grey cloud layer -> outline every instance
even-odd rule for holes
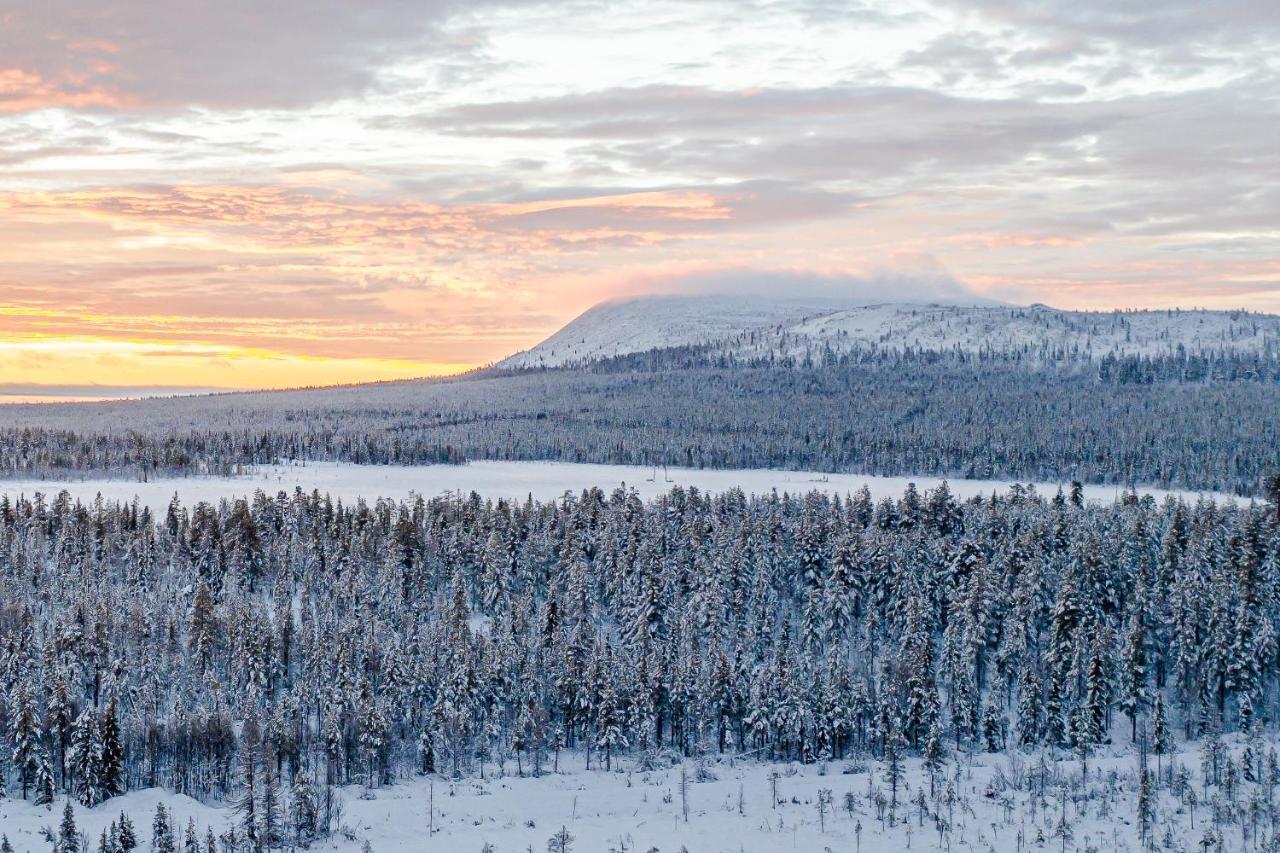
[[[638,257],[622,250],[676,244],[690,236],[677,259],[732,264],[762,236],[785,249],[798,231],[823,222],[829,265],[840,266],[843,229],[867,252],[920,251],[920,241],[945,258],[951,246],[970,246],[965,273],[982,265],[1006,278],[1037,275],[1047,265],[1018,247],[1001,256],[993,246],[1093,246],[1072,257],[1072,275],[1116,282],[1122,262],[1173,267],[1209,256],[1273,260],[1280,213],[1280,4],[1272,0],[1226,0],[1210,7],[1193,0],[937,0],[906,16],[889,6],[819,0],[759,0],[666,7],[647,21],[645,4],[604,2],[540,6],[540,26],[589,8],[585,20],[636,21],[638,27],[689,25],[725,34],[699,67],[724,66],[727,79],[692,83],[674,64],[655,78],[605,86],[585,66],[577,78],[491,90],[441,85],[517,67],[486,51],[515,19],[476,13],[497,6],[539,6],[536,0],[392,0],[255,3],[50,0],[43,4],[0,2],[0,75],[8,66],[39,78],[31,87],[86,99],[61,122],[19,116],[0,123],[0,172],[34,176],[46,163],[79,153],[104,158],[146,147],[149,172],[105,169],[64,178],[85,187],[210,183],[300,186],[335,207],[296,232],[288,224],[306,216],[294,206],[250,216],[226,200],[218,215],[240,215],[244,230],[316,246],[394,234],[396,245],[432,248],[431,265],[502,256],[516,279],[547,258],[561,251],[605,271]],[[850,48],[813,79],[787,85],[762,80],[771,70],[748,64],[758,32],[737,39],[730,19],[787,13],[823,32],[849,33]],[[453,230],[395,220],[396,204],[433,203],[445,218],[470,204],[584,199],[466,223]],[[714,215],[684,218],[642,203],[591,204],[593,198],[645,190],[689,191],[714,198]],[[924,19],[920,39],[891,60],[860,57],[857,35],[908,31]],[[352,124],[350,148],[307,149],[308,133],[327,127],[325,110]],[[384,201],[392,211],[346,231],[328,229],[347,209]],[[332,282],[287,281],[289,287],[337,294],[359,273],[345,268]],[[20,87],[0,76],[0,112],[26,97]],[[1230,286],[1278,289],[1256,270]],[[325,179],[359,187],[348,196],[323,195]],[[406,60],[433,66],[434,76],[403,71]],[[361,102],[317,106],[361,93],[373,96]],[[287,316],[285,306],[258,306]]]
[[[639,280],[633,284],[636,290],[643,293],[718,296],[743,295],[799,299],[829,299],[857,303],[870,303],[893,300],[958,304],[980,304],[989,302],[963,283],[956,281],[946,270],[917,258],[911,269],[885,270],[866,276],[820,274],[804,270],[755,270],[747,268],[734,268]]]
[[[1097,216],[1155,233],[1188,230],[1259,228],[1280,221],[1280,193],[1258,177],[1280,174],[1280,107],[1260,79],[1225,88],[1155,96],[1051,104],[1030,98],[978,99],[904,87],[845,87],[816,90],[718,91],[691,87],[655,86],[594,92],[546,99],[470,105],[432,114],[384,119],[466,137],[504,137],[567,140],[578,167],[587,173],[681,175],[693,180],[752,180],[777,188],[826,186],[848,191],[936,191],[972,183],[974,175],[1023,194],[1052,194],[1073,207],[1071,196],[1087,193]]]
[[[365,3],[342,0],[259,2],[252,0],[149,2],[145,0],[50,0],[10,3],[0,3],[0,68],[11,66],[33,74],[70,94],[84,94],[99,86],[118,96],[125,108],[170,108],[197,106],[214,108],[297,107],[359,93],[373,84],[380,69],[408,57],[466,55],[472,47],[446,39],[438,26],[456,13],[482,5],[517,5],[517,0],[374,0]]]

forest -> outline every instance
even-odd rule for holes
[[[1240,772],[1263,779],[1262,726],[1280,709],[1280,486],[1272,482],[1270,504],[1159,503],[1131,492],[1113,504],[1086,504],[1075,489],[1047,496],[1017,485],[1005,494],[959,502],[944,487],[873,502],[866,492],[849,496],[708,494],[678,488],[649,503],[626,491],[591,490],[553,502],[483,502],[479,497],[345,504],[300,491],[187,507],[174,500],[162,518],[135,504],[74,504],[66,494],[0,502],[0,782],[9,795],[49,804],[60,791],[91,807],[132,789],[152,787],[235,804],[236,823],[207,850],[250,851],[307,845],[334,829],[334,786],[357,784],[373,789],[429,772],[450,779],[505,770],[520,776],[553,772],[569,753],[598,768],[654,765],[664,756],[735,755],[805,764],[867,758],[885,762],[889,815],[902,807],[893,768],[909,756],[940,773],[951,755],[1052,749],[1087,758],[1110,743],[1133,743],[1157,758],[1196,738],[1213,748],[1215,786],[1230,764],[1222,737],[1246,738]],[[99,849],[122,850],[119,824]]]
[[[979,353],[867,349],[812,352],[801,358],[738,359],[706,347],[681,347],[614,358],[585,367],[547,370],[486,370],[459,378],[283,392],[266,392],[124,402],[0,407],[0,476],[55,477],[87,472],[141,480],[173,475],[234,474],[250,466],[289,460],[326,460],[368,464],[456,464],[471,460],[541,460],[714,468],[778,468],[866,474],[1116,484],[1260,496],[1266,475],[1280,467],[1280,356],[1272,352],[1090,358],[1067,352]]]

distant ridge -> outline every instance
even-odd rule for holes
[[[828,298],[800,298],[749,296],[649,296],[631,299],[603,302],[587,310],[544,341],[528,351],[516,354],[499,363],[498,367],[553,367],[577,364],[658,348],[715,342],[744,332],[782,324],[792,324],[808,318],[828,315],[856,304],[851,300]]]
[[[849,300],[714,296],[662,296],[603,303],[591,308],[537,346],[500,362],[498,367],[513,368],[573,366],[625,354],[675,346],[713,345],[724,353],[745,357],[775,356],[796,357],[828,351],[839,353],[861,348],[930,350],[1072,356],[1101,359],[1105,356],[1226,353],[1280,352],[1280,316],[1246,312],[1197,310],[1071,311],[1042,306],[912,304],[908,303],[852,304]]]

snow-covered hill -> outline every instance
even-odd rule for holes
[[[620,301],[605,302],[591,308],[534,348],[514,355],[500,363],[498,367],[553,367],[577,364],[656,348],[715,342],[747,331],[794,325],[807,319],[829,315],[852,306],[849,300],[806,298],[773,298],[757,296],[654,296]]]
[[[725,346],[738,354],[774,354],[799,355],[828,347],[837,352],[870,346],[899,350],[907,348],[1044,355],[1065,354],[1100,358],[1108,354],[1150,356],[1177,352],[1180,347],[1189,353],[1222,352],[1258,352],[1267,347],[1280,350],[1280,317],[1253,313],[1192,310],[1107,312],[1064,311],[1044,306],[957,306],[886,304],[848,309],[805,320],[764,334],[743,334]]]
[[[589,310],[542,343],[501,363],[500,367],[565,366],[662,347],[719,343],[724,351],[741,356],[774,354],[797,356],[829,349],[839,352],[871,346],[890,350],[919,349],[1102,357],[1108,354],[1155,355],[1177,352],[1180,347],[1189,353],[1280,350],[1280,317],[1255,313],[1193,310],[1105,312],[1065,311],[1043,306],[905,304],[849,305],[830,300],[798,300],[719,296],[713,297],[654,297],[602,304]]]

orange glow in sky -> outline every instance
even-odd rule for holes
[[[531,346],[596,301],[652,290],[695,291],[708,279],[802,281],[872,299],[885,275],[935,280],[991,298],[1078,308],[1194,306],[1280,311],[1280,195],[1260,176],[1280,173],[1275,16],[1222,16],[1209,32],[1193,8],[1158,9],[1159,27],[1064,3],[1039,8],[933,0],[871,3],[857,16],[805,1],[611,4],[607,14],[583,15],[569,3],[324,4],[310,15],[286,1],[243,15],[224,4],[157,5],[136,0],[53,0],[0,12],[0,399],[44,386],[273,388],[456,373]]]

